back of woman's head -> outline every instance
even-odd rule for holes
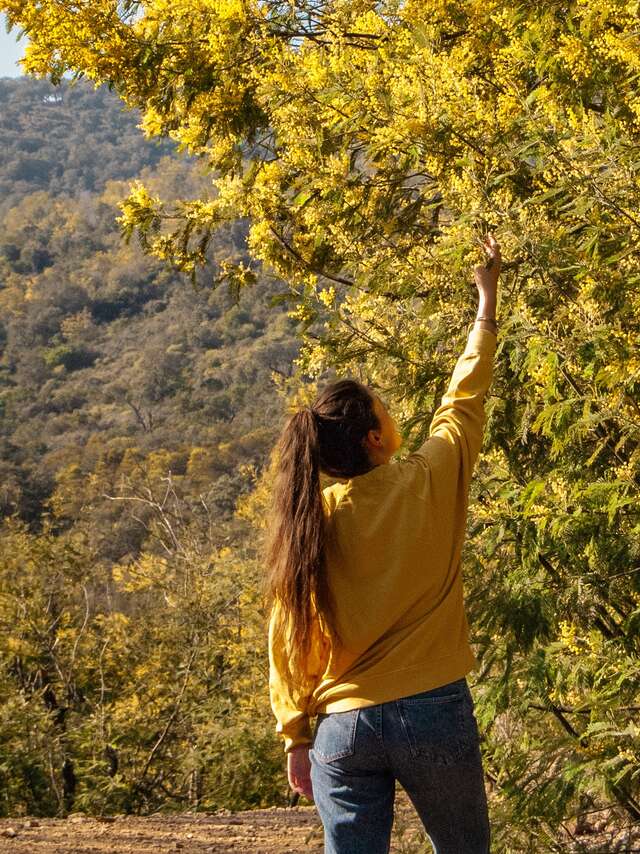
[[[329,533],[324,513],[319,472],[338,478],[349,478],[366,473],[373,467],[363,442],[369,431],[381,427],[374,409],[374,398],[367,386],[353,379],[342,379],[327,385],[312,404],[294,413],[285,424],[276,447],[276,473],[266,555],[266,583],[267,605],[269,613],[277,598],[283,618],[275,629],[279,642],[289,620],[288,644],[294,673],[299,671],[308,653],[315,608],[325,631],[331,634],[335,643],[339,643],[334,606],[326,574],[325,546]]]

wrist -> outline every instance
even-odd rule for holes
[[[493,319],[488,318],[484,317],[480,317],[475,319],[474,326],[475,329],[481,329],[490,332],[497,337],[498,331],[498,327],[497,322]]]
[[[495,317],[497,300],[495,295],[489,294],[490,295],[483,294],[479,301],[477,313],[478,316],[484,316]]]
[[[482,328],[488,329],[491,331],[496,332],[498,327],[497,321],[495,319],[486,317],[478,317],[474,322]]]

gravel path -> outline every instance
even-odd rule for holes
[[[323,852],[323,834],[321,824],[314,805],[298,805],[294,807],[278,807],[234,813],[224,810],[213,813],[160,814],[146,817],[126,816],[97,818],[74,814],[65,819],[0,819],[0,854],[176,854],[241,854],[305,854]],[[610,854],[614,852],[640,852],[640,827],[608,833],[592,825],[585,834],[572,838],[569,833],[561,846],[553,850],[574,854]],[[395,808],[395,818],[391,851],[395,854],[430,854],[431,849],[423,829],[404,791],[398,786]]]

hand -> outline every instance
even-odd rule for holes
[[[313,796],[310,773],[311,769],[311,765],[309,757],[309,745],[302,745],[291,750],[287,755],[288,776],[289,784],[293,791],[305,796],[308,800],[313,800]]]
[[[494,298],[497,290],[497,282],[501,268],[501,254],[500,247],[493,234],[490,231],[483,241],[478,238],[478,241],[489,256],[486,265],[479,265],[474,268],[474,277],[481,298]]]

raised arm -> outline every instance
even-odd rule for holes
[[[495,318],[497,295],[497,282],[501,266],[500,248],[493,235],[489,235],[483,245],[489,256],[486,266],[478,266],[473,270],[479,294],[479,304],[475,324],[469,334],[464,351],[457,361],[447,389],[433,418],[429,430],[429,437],[417,451],[408,457],[426,460],[433,472],[445,476],[455,464],[459,470],[463,489],[467,486],[481,446],[485,416],[484,409],[484,399],[492,378],[493,360],[496,347],[497,324]]]
[[[458,449],[463,467],[470,474],[480,449],[485,415],[484,410],[484,398],[492,378],[493,358],[496,347],[497,323],[495,318],[497,299],[497,284],[501,266],[500,246],[490,233],[482,244],[489,257],[486,264],[475,267],[474,276],[479,295],[479,302],[476,320],[467,340],[465,350],[457,362],[446,393],[432,420],[429,432],[429,437],[440,436]]]

